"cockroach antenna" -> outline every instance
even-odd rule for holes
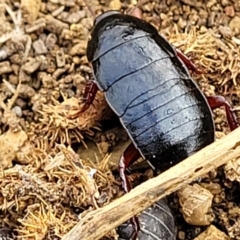
[[[87,0],[83,0],[83,1],[91,14],[94,20],[96,17],[96,15],[93,10],[87,2]]]

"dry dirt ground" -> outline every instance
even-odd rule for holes
[[[16,239],[60,239],[79,221],[78,214],[107,204],[122,194],[119,188],[120,184],[116,169],[119,157],[129,142],[128,136],[106,104],[102,94],[98,94],[93,106],[85,113],[74,118],[68,117],[75,115],[82,105],[83,90],[87,80],[91,78],[91,70],[85,54],[87,42],[93,23],[92,16],[82,0],[35,0],[24,0],[20,1],[8,0],[0,0],[0,174],[0,224],[2,236],[10,230]],[[180,49],[199,67],[207,72],[201,75],[192,74],[194,79],[206,95],[224,95],[239,115],[240,103],[239,99],[240,81],[240,0],[213,0],[207,1],[185,0],[157,0],[148,2],[141,7],[144,19],[150,22],[176,47]],[[238,167],[240,163],[237,158],[225,166],[203,177],[198,186],[209,196],[207,200],[209,204],[201,223],[197,223],[184,212],[184,197],[176,193],[169,197],[169,205],[173,211],[178,229],[178,239],[193,239],[213,224],[207,234],[216,234],[210,239],[240,239],[240,207],[239,184],[240,179]],[[136,0],[120,2],[120,0],[87,0],[97,15],[109,9],[124,10],[137,4]],[[218,108],[214,113],[216,128],[216,137],[220,138],[229,132],[224,110]],[[200,218],[197,211],[195,218]]]

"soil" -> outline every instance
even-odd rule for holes
[[[117,169],[117,163],[122,153],[130,141],[124,129],[105,101],[102,93],[98,93],[94,102],[86,112],[78,114],[83,105],[84,89],[86,82],[92,78],[91,69],[86,56],[86,48],[93,22],[91,13],[82,0],[67,1],[63,0],[23,0],[19,1],[1,0],[0,5],[0,165],[2,170],[0,174],[0,232],[3,236],[10,235],[15,239],[61,239],[78,221],[78,213],[85,213],[108,204],[122,194]],[[176,47],[188,56],[204,74],[192,73],[193,78],[206,95],[222,95],[230,102],[239,119],[240,115],[240,1],[222,0],[199,1],[189,0],[159,0],[147,2],[140,7],[143,19],[151,23]],[[203,177],[197,181],[200,186],[212,193],[211,221],[200,226],[193,225],[185,220],[178,193],[169,196],[168,202],[176,219],[179,240],[192,239],[202,234],[211,224],[224,234],[224,239],[240,239],[240,210],[238,160],[237,159]],[[136,0],[123,1],[117,0],[88,0],[96,15],[111,9],[124,11],[138,4]],[[229,129],[224,109],[216,109],[213,114],[216,125],[216,138],[218,139],[229,133]],[[113,232],[108,237],[112,237],[117,233]]]

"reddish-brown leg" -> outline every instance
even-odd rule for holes
[[[83,97],[83,101],[85,102],[82,108],[78,111],[70,116],[68,117],[72,119],[73,119],[77,117],[82,113],[86,111],[93,103],[95,97],[98,90],[98,88],[96,84],[91,80],[89,80],[86,84],[84,93]]]
[[[126,193],[130,191],[131,189],[131,187],[128,179],[126,174],[125,173],[126,169],[132,165],[135,161],[137,161],[140,156],[141,156],[139,152],[135,147],[133,143],[131,143],[126,149],[123,154],[119,162],[119,171],[122,182],[122,186],[124,190]],[[134,217],[130,219],[130,221],[134,229],[133,236],[133,240],[137,239],[138,233],[140,230],[140,224],[138,219],[135,215]]]
[[[182,60],[189,70],[190,70],[197,74],[203,74],[204,72],[203,70],[199,70],[193,62],[184,54],[178,49],[175,49],[178,57]]]
[[[207,97],[208,102],[212,110],[213,110],[222,106],[226,107],[225,108],[227,118],[229,126],[230,126],[231,131],[232,131],[239,127],[239,123],[237,122],[237,118],[229,103],[224,97],[220,96],[211,96]]]
[[[79,113],[85,112],[90,106],[93,102],[95,98],[96,94],[98,90],[98,88],[96,84],[92,81],[91,80],[87,82],[86,85],[83,97],[83,99],[85,103],[83,107],[80,111]]]

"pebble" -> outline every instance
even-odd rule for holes
[[[233,6],[226,6],[224,10],[227,16],[234,17],[235,15],[235,11]]]
[[[62,48],[56,52],[56,59],[57,67],[62,68],[60,67],[64,67],[66,63],[65,56],[65,55]]]
[[[202,4],[201,1],[193,0],[180,0],[181,2],[192,7],[197,7],[195,8],[201,7]]]
[[[238,16],[233,17],[230,21],[229,24],[230,29],[232,30],[234,34],[239,34],[240,32],[240,17]]]
[[[197,226],[203,226],[208,225],[213,221],[213,217],[209,212],[212,202],[213,196],[211,192],[197,184],[193,184],[195,185],[188,185],[184,187],[177,193],[179,198],[179,202],[181,207],[181,211],[186,222],[189,224]]]
[[[66,6],[60,6],[60,7],[52,12],[52,16],[56,17],[57,16],[64,11],[65,7]]]
[[[56,35],[52,33],[48,34],[48,35],[45,42],[46,48],[51,49],[56,45],[58,39]]]
[[[215,21],[216,13],[214,12],[210,12],[209,16],[207,20],[207,27],[213,27]]]
[[[207,8],[211,8],[213,6],[217,4],[217,0],[211,0],[207,2],[206,6]]]
[[[12,112],[14,112],[18,117],[22,117],[23,114],[22,111],[21,107],[17,106],[15,106],[12,108]]]
[[[69,29],[69,24],[63,22],[57,19],[50,15],[47,15],[46,18],[46,22],[47,20],[48,24],[46,24],[45,29],[52,33],[54,33],[58,35],[60,35],[63,29]]]
[[[0,74],[2,74],[11,73],[12,71],[12,67],[10,66],[10,62],[8,61],[2,61],[4,62],[0,62]]]
[[[8,82],[12,84],[13,85],[17,85],[18,83],[18,76],[13,74],[11,74],[10,73]]]
[[[121,4],[120,0],[112,0],[110,3],[109,7],[111,8],[109,9],[116,10],[120,10],[121,8]]]
[[[41,62],[33,58],[31,59],[29,60],[31,61],[26,62],[22,67],[22,68],[26,73],[30,75],[31,74],[37,70],[38,70],[39,66],[40,68]]]
[[[70,13],[72,14],[69,14],[65,20],[67,22],[71,24],[76,23],[77,23],[86,16],[86,11],[82,10],[79,10],[81,11]]]
[[[25,98],[30,99],[36,94],[35,90],[27,84],[21,84],[19,91],[19,95],[21,95],[21,97]]]
[[[44,43],[41,39],[38,40],[33,42],[33,47],[35,51],[35,52],[37,55],[46,54],[48,51]]]
[[[226,6],[230,4],[230,1],[228,0],[221,0],[221,5],[225,7]]]
[[[80,55],[85,55],[85,50],[86,52],[84,45],[85,47],[85,45],[83,41],[80,42],[76,44],[71,48],[70,47],[69,53],[71,56]]]
[[[219,26],[219,31],[224,38],[231,38],[232,37],[232,33],[231,29],[227,26]]]
[[[194,238],[194,240],[207,240],[205,239],[214,240],[230,240],[230,238],[223,232],[218,229],[213,225],[210,225],[205,231],[198,236],[199,237]]]

